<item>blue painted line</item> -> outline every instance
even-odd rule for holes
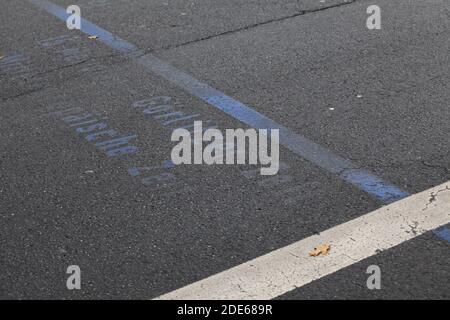
[[[347,160],[337,155],[315,143],[305,137],[294,132],[253,109],[185,73],[166,63],[160,59],[150,54],[147,54],[136,59],[138,63],[188,92],[245,124],[256,129],[279,129],[280,133],[280,144],[287,148],[291,151],[318,166],[332,173],[337,174],[343,179],[370,194],[385,203],[391,203],[409,196],[408,193],[359,168]]]
[[[445,226],[437,229],[433,231],[434,234],[447,241],[450,242],[450,224],[449,224]]]
[[[81,19],[81,31],[89,35],[95,35],[99,37],[97,40],[102,42],[112,48],[126,55],[131,56],[142,54],[145,53],[141,50],[140,50],[135,46],[128,42],[101,28],[82,18]],[[65,10],[65,9],[48,1],[42,0],[28,0],[29,2],[55,16],[65,22],[70,15]]]
[[[394,202],[409,196],[410,194],[374,175],[360,168],[349,161],[335,154],[323,147],[279,124],[255,110],[202,82],[166,63],[154,55],[148,54],[134,45],[82,18],[81,23],[81,31],[89,35],[95,35],[99,37],[97,40],[133,59],[141,65],[209,104],[251,127],[258,129],[280,129],[280,143],[289,150],[329,172],[336,174],[344,180],[350,183],[386,204]],[[52,14],[65,22],[69,16],[64,9],[46,0],[27,0],[38,7]]]

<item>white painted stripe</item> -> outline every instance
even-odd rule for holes
[[[450,181],[444,184],[409,197],[327,230],[319,235],[315,235],[200,281],[161,296],[156,299],[270,299],[321,278],[376,254],[377,250],[386,250],[429,231],[444,225],[450,221]],[[310,257],[309,253],[317,246],[323,243],[331,244],[331,250],[327,256]]]

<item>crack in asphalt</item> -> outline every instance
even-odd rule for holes
[[[214,38],[247,30],[272,23],[290,19],[300,16],[327,10],[355,3],[359,0],[346,0],[345,2],[320,8],[306,10],[302,10],[290,15],[272,19],[265,21],[245,26],[237,29],[231,30],[216,34],[207,36],[193,40],[188,41],[177,45],[167,46],[158,49],[144,50],[140,51],[138,55],[133,58],[139,58],[147,54],[163,50],[168,50],[203,41]],[[70,65],[65,65],[39,73],[30,75],[31,78],[42,76],[68,68],[80,65],[92,60],[111,57],[119,56],[122,54],[112,54],[98,57],[88,57],[84,60]],[[25,91],[13,96],[6,97],[2,97],[2,102],[4,102],[24,96],[28,95],[47,88],[48,87],[42,86],[42,87],[35,89]]]
[[[42,76],[63,70],[69,68],[78,66],[86,63],[91,61],[100,60],[107,58],[111,58],[119,56],[123,56],[119,54],[110,54],[108,55],[104,55],[87,57],[81,61],[79,61],[75,63],[63,65],[57,67],[53,69],[47,70],[43,72],[32,74],[30,77],[30,79],[37,77]],[[110,64],[113,65],[114,63]]]
[[[63,65],[56,67],[56,68],[37,73],[32,73],[25,79],[31,79],[39,77],[43,77],[56,72],[74,67],[85,64],[90,61],[101,60],[107,58],[111,58],[123,56],[120,54],[110,54],[108,55],[103,55],[97,56],[87,57],[83,60],[75,63]],[[25,96],[29,95],[42,90],[56,87],[53,85],[44,86],[46,85],[36,88],[32,89],[23,91],[14,96],[1,97],[2,102],[5,102]],[[66,82],[80,77],[83,75],[72,76],[64,79],[63,82]],[[109,64],[110,66],[120,64],[120,62],[113,62]]]
[[[242,27],[235,29],[222,32],[211,35],[206,36],[196,39],[187,41],[179,44],[173,45],[162,46],[161,48],[155,49],[146,50],[144,54],[153,53],[158,51],[174,49],[191,44],[207,40],[214,38],[236,33],[272,23],[274,22],[278,22],[304,15],[314,13],[347,5],[352,4],[359,0],[346,0],[345,2],[320,8],[307,10],[301,10],[294,13],[290,15],[276,18],[261,22],[259,22]]]
[[[3,103],[4,102],[14,99],[29,95],[47,88],[49,88],[45,86],[41,86],[41,87],[29,90],[24,91],[19,93],[19,94],[13,96],[3,97],[1,98]]]
[[[421,229],[419,231],[419,223],[416,221],[412,221],[413,225],[411,225],[408,221],[407,223],[410,228],[410,232],[411,232],[416,236]]]
[[[445,185],[447,186],[443,189],[441,189],[434,193],[435,192],[431,192],[429,200],[429,202],[428,202],[423,210],[423,211],[427,209],[429,205],[436,201],[439,194],[440,193],[446,191],[450,191],[450,190],[449,186]]]

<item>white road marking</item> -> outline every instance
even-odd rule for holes
[[[376,254],[380,250],[386,250],[450,222],[450,181],[443,184],[399,201],[327,230],[318,235],[312,236],[217,274],[161,296],[155,299],[270,299],[314,281]],[[321,243],[327,243],[331,245],[331,250],[327,256],[310,257],[308,253]]]

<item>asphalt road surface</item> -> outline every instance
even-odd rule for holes
[[[200,281],[229,270],[285,247],[359,218],[398,200],[450,181],[450,2],[446,0],[228,0],[2,0],[0,14],[0,299],[153,299]],[[330,272],[318,271],[313,280],[298,286],[294,276],[287,276],[291,287],[266,297],[280,299],[450,299],[450,247],[449,212],[437,224],[422,230],[420,224],[410,226],[408,239],[372,251],[362,246],[353,262],[340,266],[332,238],[329,257],[307,257],[328,266],[338,266]],[[194,119],[218,128],[280,127],[280,172],[274,176],[260,176],[258,166],[236,165],[170,165],[173,128],[192,124]],[[98,124],[126,143],[120,154],[109,153],[78,124],[85,121]],[[65,9],[73,3],[81,8],[81,30],[68,30]],[[81,269],[81,290],[68,290],[66,269],[73,264]],[[381,7],[381,29],[368,30],[366,23],[370,4]],[[367,288],[368,266],[377,265],[381,272],[381,290]],[[142,102],[170,106],[171,115],[144,114]],[[268,278],[254,278],[257,285],[282,288],[270,275],[271,264],[267,265]],[[430,203],[424,203],[424,213],[438,196],[430,192]],[[373,238],[393,237],[379,232]]]

